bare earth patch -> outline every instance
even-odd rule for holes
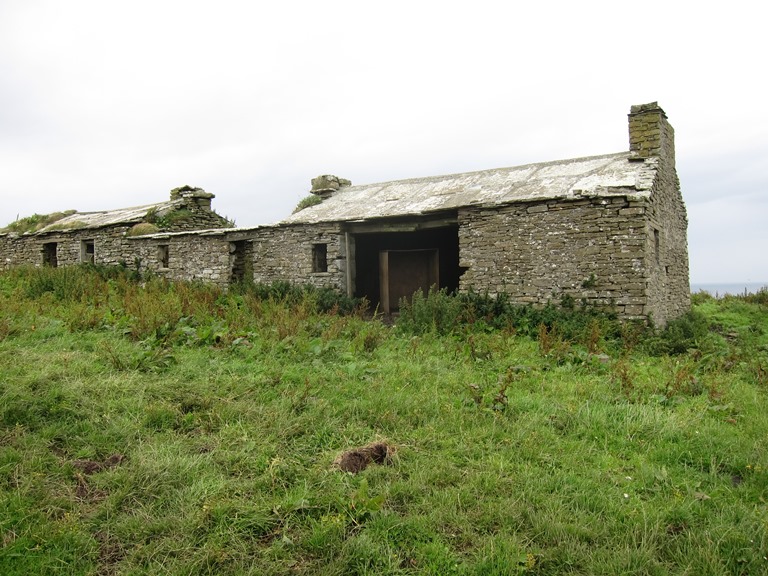
[[[342,453],[334,460],[333,464],[343,471],[355,474],[364,470],[371,464],[387,464],[391,462],[391,458],[395,451],[394,447],[385,442],[375,442]]]
[[[78,472],[75,473],[75,479],[77,483],[75,494],[80,501],[98,502],[106,498],[107,494],[104,491],[93,488],[89,483],[87,477],[98,472],[116,467],[124,460],[125,456],[121,454],[115,454],[110,456],[102,462],[91,460],[73,460],[72,465]]]

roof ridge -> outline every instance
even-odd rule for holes
[[[632,156],[630,152],[621,152],[617,153],[612,153],[572,158],[542,162],[535,162],[517,165],[466,171],[436,175],[407,178],[361,184],[353,184],[338,191],[348,191],[351,189],[360,189],[369,187],[390,185],[396,183],[403,183],[420,182],[454,178],[470,175],[522,169],[530,167],[540,167],[566,164],[564,163],[579,162],[604,158],[618,158],[624,156],[628,158]]]

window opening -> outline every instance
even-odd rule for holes
[[[93,264],[95,256],[95,245],[94,240],[83,240],[81,243],[81,254],[80,261],[83,263],[88,263]]]
[[[660,264],[660,233],[658,229],[654,229],[654,241],[655,257],[657,265]]]

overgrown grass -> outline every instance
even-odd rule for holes
[[[19,218],[13,222],[4,227],[0,228],[0,232],[14,232],[20,234],[31,232],[35,232],[65,217],[77,213],[74,209],[61,212],[57,212],[45,215],[35,214],[27,217]]]
[[[323,305],[316,291],[283,285],[244,288],[226,294],[207,286],[149,280],[140,285],[127,270],[17,270],[0,274],[0,574],[761,574],[768,568],[766,367],[768,315],[764,305],[739,299],[697,301],[693,315],[669,333],[626,328],[588,313],[522,310],[500,322],[495,303],[476,295],[465,301],[426,295],[420,323],[390,326],[365,318],[359,307],[342,316],[340,304]],[[388,465],[371,465],[355,476],[332,465],[341,452],[381,440],[396,449]],[[439,307],[459,310],[461,322],[444,325]]]

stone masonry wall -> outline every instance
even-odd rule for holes
[[[0,265],[7,267],[21,265],[41,266],[43,262],[43,244],[56,243],[56,254],[59,267],[82,263],[82,242],[87,241],[94,243],[93,263],[104,265],[124,264],[134,266],[137,258],[141,260],[142,256],[134,252],[136,246],[126,234],[131,230],[132,224],[27,234],[4,233],[0,235]],[[167,228],[166,232],[176,232],[223,228],[231,225],[227,220],[210,209],[210,199],[214,195],[203,193],[191,193],[177,197],[172,210],[154,214],[149,213],[148,218]]]
[[[56,242],[58,267],[80,264],[83,241],[92,241],[94,246],[94,263],[102,265],[125,265],[145,273],[150,272],[174,280],[198,280],[226,286],[230,283],[235,262],[234,241],[244,241],[250,244],[246,253],[252,260],[253,281],[263,283],[282,281],[311,284],[317,287],[329,287],[344,292],[346,285],[346,253],[342,235],[337,224],[263,227],[247,231],[216,231],[160,234],[132,237],[126,235],[127,227],[115,227],[104,229],[15,237],[11,235],[0,235],[0,248],[4,257],[3,267],[23,265],[43,266],[43,243]],[[313,254],[315,245],[325,245],[326,271],[313,271]],[[161,261],[165,253],[167,258],[167,266]]]
[[[189,186],[184,186],[171,190],[170,199],[175,205],[170,211],[161,211],[153,215],[150,219],[155,221],[166,232],[189,231],[231,227],[232,225],[227,219],[221,216],[211,209],[211,202],[215,195],[206,192],[202,189]]]
[[[632,107],[629,117],[630,162],[646,162],[655,175],[649,197],[644,195],[650,183],[631,189],[612,189],[607,196],[522,202],[502,207],[467,207],[459,209],[459,266],[467,269],[459,280],[459,290],[509,294],[515,302],[539,305],[560,301],[565,296],[615,311],[624,319],[651,319],[660,327],[690,309],[687,239],[687,217],[675,168],[674,131],[656,102]],[[228,223],[209,208],[211,195],[199,189],[184,187],[172,191],[172,199],[184,198],[193,216],[174,223],[175,227],[162,233],[138,237],[127,237],[128,225],[28,235],[0,234],[0,266],[43,265],[44,244],[56,243],[57,266],[73,265],[83,261],[84,243],[93,244],[93,262],[104,265],[123,264],[176,280],[199,280],[227,286],[235,274],[251,273],[255,283],[287,281],[346,291],[348,253],[340,223],[278,225],[249,229],[178,231],[181,227],[220,228]]]
[[[258,283],[269,283],[280,280],[295,283],[304,283],[319,287],[328,287],[346,293],[346,251],[342,234],[337,223],[323,224],[280,226],[260,228],[253,236],[254,281]],[[317,244],[326,244],[327,272],[313,272],[313,247]]]
[[[140,271],[153,273],[171,280],[192,281],[200,281],[225,286],[230,283],[231,263],[229,244],[224,233],[189,233],[183,234],[157,235],[131,238],[128,241],[140,263]],[[162,260],[163,254],[167,254],[167,267]]]
[[[0,254],[2,257],[0,263],[4,269],[16,266],[27,265],[42,265],[42,248],[40,243],[30,241],[28,237],[23,237],[13,234],[0,234]]]
[[[645,200],[631,200],[626,197],[590,198],[517,204],[498,209],[462,209],[459,214],[460,266],[469,268],[460,278],[460,289],[487,292],[493,295],[505,292],[516,302],[543,305],[549,302],[558,303],[564,295],[595,305],[610,308],[626,319],[644,317],[646,301],[646,285],[644,277],[646,234],[644,216],[647,208]]]
[[[634,153],[637,158],[659,157],[674,169],[675,162],[674,129],[668,121],[665,112],[659,107],[657,101],[652,103],[632,106],[628,118],[628,124],[630,151]]]
[[[337,225],[301,225],[297,226],[276,226],[245,230],[180,234],[158,234],[150,236],[130,238],[131,252],[141,261],[140,271],[148,271],[175,280],[198,280],[226,286],[232,281],[233,272],[237,266],[235,244],[244,242],[248,245],[245,254],[252,260],[243,267],[253,272],[252,280],[257,283],[269,283],[281,281],[332,288],[343,292],[345,288],[346,264],[342,238]],[[317,244],[325,244],[327,269],[323,272],[313,272],[313,247]],[[163,250],[167,250],[167,267],[162,266],[161,257]]]
[[[678,317],[690,309],[690,293],[687,242],[687,214],[680,192],[675,171],[661,170],[651,194],[648,211],[646,251],[649,255],[647,262],[647,313],[655,324],[663,326],[670,320]]]
[[[68,266],[82,263],[83,242],[94,242],[94,263],[103,265],[132,264],[135,256],[126,242],[125,233],[129,229],[125,226],[119,226],[94,230],[81,230],[17,236],[12,234],[6,235],[3,253],[6,267],[22,265],[43,266],[43,244],[55,243],[58,266]]]
[[[185,217],[177,219],[168,218],[169,222],[168,226],[163,228],[170,232],[202,230],[228,227],[231,225],[226,219],[210,209],[206,209],[195,204],[194,199],[192,199],[178,209],[186,211]],[[170,216],[174,215],[171,212]]]
[[[646,262],[647,296],[646,313],[654,323],[660,326],[688,311],[690,307],[690,295],[687,238],[687,215],[675,166],[674,130],[667,120],[667,116],[655,101],[648,104],[632,106],[629,116],[629,131],[630,149],[635,155],[634,161],[643,161],[655,166],[656,176],[651,192],[646,221]]]

